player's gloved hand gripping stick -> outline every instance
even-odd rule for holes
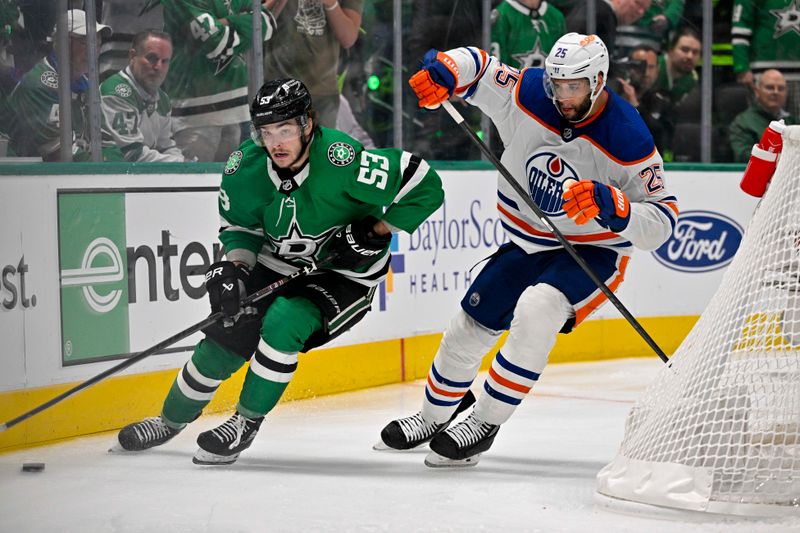
[[[468,126],[461,115],[447,99],[455,92],[458,71],[454,62],[445,54],[432,50],[425,54],[420,70],[409,79],[409,84],[417,96],[421,107],[436,108],[441,105],[497,169],[510,186],[514,189],[598,288],[613,304],[649,346],[666,364],[670,361],[667,356],[627,309],[578,253],[573,246],[539,207],[499,160]],[[621,231],[627,226],[630,215],[630,203],[622,192],[596,182],[587,180],[564,185],[573,185],[565,193],[565,209],[568,215],[580,224],[594,218],[613,231]]]
[[[336,258],[335,254],[331,254],[321,261],[280,279],[250,295],[238,300],[243,293],[237,292],[242,288],[237,285],[241,275],[229,269],[239,269],[233,263],[225,262],[229,268],[225,271],[231,276],[223,276],[221,271],[211,286],[210,291],[215,291],[214,285],[218,280],[221,285],[235,279],[237,287],[236,297],[238,304],[234,312],[231,296],[221,297],[221,291],[216,297],[210,292],[210,297],[213,309],[215,299],[221,308],[203,320],[151,347],[134,355],[120,363],[87,380],[44,403],[0,425],[0,433],[53,406],[65,399],[134,364],[151,355],[158,353],[179,341],[203,329],[220,320],[237,320],[243,315],[251,314],[248,310],[251,304],[264,298],[298,277],[307,275],[331,264]],[[210,268],[208,276],[214,279],[213,272]],[[219,267],[220,262],[212,266]]]

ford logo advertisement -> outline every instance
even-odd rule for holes
[[[727,266],[732,260],[741,243],[744,231],[737,222],[719,213],[708,211],[687,211],[681,213],[673,233],[668,241],[652,253],[659,262],[671,269],[686,272],[708,272]]]

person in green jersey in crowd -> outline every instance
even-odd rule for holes
[[[684,26],[677,31],[671,40],[667,51],[659,56],[658,75],[653,89],[668,95],[672,104],[676,105],[698,85],[699,79],[696,69],[699,62],[702,49],[700,36],[692,27]]]
[[[59,83],[70,83],[73,141],[70,148],[74,161],[89,161],[88,106],[87,102],[89,83],[87,76],[89,61],[86,33],[87,29],[85,12],[77,9],[67,11],[67,29],[69,33],[70,80],[61,80],[55,50],[44,57],[27,72],[16,86],[9,97],[9,108],[14,111],[16,123],[12,139],[16,154],[23,156],[39,156],[45,161],[58,161],[60,152],[59,101]],[[96,26],[98,50],[102,36],[111,34],[111,28],[98,22]],[[53,42],[58,37],[54,33]]]
[[[554,42],[567,31],[563,14],[551,4],[542,0],[505,0],[492,11],[491,53],[505,64],[520,69],[531,67],[541,68]]]
[[[253,17],[251,0],[162,0],[165,31],[173,37],[174,51],[170,72],[165,81],[164,90],[172,98],[173,109],[174,137],[178,146],[186,157],[200,161],[223,161],[242,141],[242,124],[248,121],[248,76],[246,54],[253,44]],[[271,8],[281,0],[264,0],[260,9],[262,41],[267,41],[274,35],[276,26]]]
[[[171,104],[169,96],[160,88],[169,70],[173,50],[170,34],[157,30],[146,30],[135,34],[129,53],[129,65],[105,80],[100,86],[101,98],[104,160],[113,160],[109,153],[116,154],[121,152],[127,162],[184,162],[185,158],[173,139],[172,129]]]
[[[218,204],[222,222],[220,234],[227,260],[211,265],[205,279],[213,312],[222,311],[228,318],[207,328],[192,356],[178,374],[166,398],[160,416],[124,427],[117,437],[122,450],[141,451],[167,442],[198,417],[221,383],[249,361],[249,366],[234,415],[218,427],[199,434],[195,464],[231,464],[249,447],[267,413],[274,408],[298,367],[298,354],[323,345],[359,322],[369,310],[376,286],[386,277],[390,263],[389,245],[392,231],[412,232],[444,201],[440,178],[422,158],[399,149],[365,150],[356,140],[339,131],[318,126],[309,91],[301,81],[289,78],[266,82],[257,93],[250,107],[252,136],[230,155],[223,172]],[[296,278],[275,293],[255,303],[253,308],[240,310],[240,298],[320,260],[327,262],[321,270]]]

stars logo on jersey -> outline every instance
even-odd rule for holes
[[[229,175],[235,173],[238,169],[240,165],[243,158],[243,151],[238,150],[231,153],[226,163],[224,170],[224,174]]]
[[[338,167],[343,167],[348,165],[354,161],[355,157],[355,149],[349,144],[342,142],[334,142],[329,148],[327,153],[328,159],[332,164]]]
[[[541,46],[540,40],[537,39],[536,43],[533,49],[523,53],[512,54],[511,57],[516,60],[519,64],[518,68],[521,69],[530,67],[539,68],[544,67],[544,63],[547,56],[544,52]]]
[[[46,70],[41,74],[40,79],[41,83],[46,86],[54,89],[58,89],[58,76],[55,72],[50,70]]]
[[[275,238],[268,234],[267,236],[277,254],[283,258],[289,260],[297,259],[309,264],[316,255],[321,245],[335,232],[337,228],[332,228],[318,235],[314,235],[304,234],[296,220],[293,220],[288,229],[288,232],[283,236]]]
[[[784,9],[778,9],[770,10],[770,14],[777,18],[775,25],[775,32],[773,36],[776,39],[792,31],[800,35],[800,9],[798,6],[798,0],[794,0]]]
[[[562,183],[568,179],[580,180],[575,170],[559,156],[551,152],[540,152],[529,158],[526,164],[526,171],[528,178],[529,189],[531,197],[546,214],[554,216],[565,214],[562,208],[563,201],[562,192]]]
[[[124,83],[120,83],[115,86],[114,91],[118,96],[125,98],[129,97],[132,93],[132,89],[128,84]]]

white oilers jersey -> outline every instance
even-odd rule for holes
[[[508,170],[558,229],[573,243],[611,247],[624,253],[634,246],[648,250],[656,249],[669,238],[678,217],[677,199],[666,191],[663,174],[663,161],[646,126],[635,109],[607,88],[608,101],[597,114],[579,123],[571,123],[563,119],[552,101],[546,96],[542,81],[544,69],[528,68],[521,71],[506,65],[477,48],[469,47],[445,52],[453,61],[458,76],[456,93],[488,115],[497,127],[505,147],[501,160]],[[581,225],[574,224],[562,208],[563,183],[568,179],[592,180],[618,188],[625,193],[631,203],[631,216],[627,228],[617,234],[593,220]],[[511,240],[529,253],[562,247],[558,241],[502,176],[498,176],[498,193],[497,206],[502,223]]]

